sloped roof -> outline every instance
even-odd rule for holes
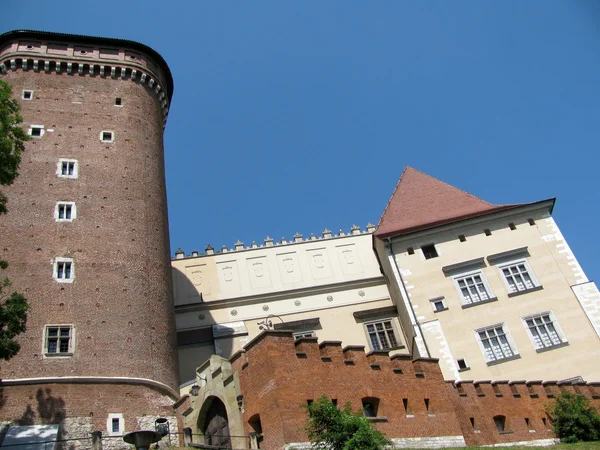
[[[494,205],[415,169],[410,167],[406,167],[383,213],[374,236],[381,238],[404,234],[456,221],[514,208],[525,204]]]

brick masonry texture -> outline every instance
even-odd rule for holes
[[[0,257],[11,264],[5,274],[12,280],[14,290],[25,294],[31,306],[26,333],[17,338],[22,348],[16,357],[0,366],[0,378],[4,380],[84,376],[142,378],[164,384],[176,392],[178,371],[176,355],[163,151],[163,116],[155,94],[137,82],[127,79],[17,69],[2,76],[2,80],[12,85],[14,98],[20,99],[23,88],[34,91],[32,101],[20,100],[24,128],[34,125],[45,125],[45,134],[28,142],[22,157],[19,176],[13,185],[2,189],[9,199],[9,214],[0,218]],[[127,411],[131,418],[166,411],[164,405],[153,407],[152,395],[160,404],[165,397],[165,392],[143,386],[118,388],[110,384],[91,385],[87,388],[61,384],[52,389],[64,399],[69,417],[88,417],[95,405],[101,415],[113,405],[111,412]],[[73,355],[69,357],[47,357],[43,352],[44,327],[49,324],[68,324],[74,326]],[[73,283],[58,283],[53,278],[53,260],[57,257],[73,258],[75,277]],[[71,222],[55,222],[54,213],[56,201],[71,201],[76,203],[77,217]],[[59,178],[56,173],[59,158],[76,159],[79,165],[78,179]],[[19,388],[0,384],[10,399],[29,390],[46,389],[47,383]],[[18,412],[5,402],[0,417],[13,419]],[[104,129],[114,132],[114,143],[101,142],[100,135]],[[143,393],[136,402],[124,395],[136,389]],[[100,417],[101,429],[106,427],[106,414]],[[116,97],[121,98],[121,106],[115,106]],[[26,404],[22,402],[13,408],[22,409]]]
[[[600,383],[565,383],[533,381],[463,382],[456,384],[444,381],[436,359],[411,360],[404,357],[390,357],[384,352],[373,352],[366,354],[361,347],[342,348],[338,342],[323,342],[319,345],[314,337],[295,341],[290,333],[272,331],[261,334],[247,345],[245,350],[232,357],[232,367],[239,372],[244,404],[243,420],[249,433],[254,430],[247,423],[259,416],[265,438],[260,448],[279,449],[286,444],[307,442],[308,438],[302,428],[307,418],[306,412],[301,406],[324,395],[337,400],[339,406],[349,402],[354,410],[362,409],[362,398],[379,398],[379,406],[374,425],[390,438],[396,439],[399,447],[415,438],[438,438],[427,440],[427,447],[455,445],[463,441],[467,445],[485,445],[555,438],[545,408],[552,405],[553,399],[562,390],[577,392],[589,398],[596,407],[600,406]],[[494,416],[505,416],[505,432],[499,433],[494,421]],[[407,402],[408,414],[405,409],[404,398]],[[425,398],[430,406],[427,410]]]

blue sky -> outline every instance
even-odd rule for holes
[[[265,236],[290,239],[295,232],[319,234],[325,228],[349,231],[352,224],[377,223],[405,165],[410,165],[493,203],[516,203],[558,197],[554,216],[589,277],[594,280],[600,269],[597,259],[600,192],[597,186],[600,133],[600,8],[594,0],[552,1],[436,1],[322,2],[278,1],[234,2],[78,1],[4,0],[0,32],[21,28],[121,38],[139,41],[157,50],[168,61],[176,84],[165,135],[171,247],[202,251],[207,244],[233,246],[236,240],[261,243]]]

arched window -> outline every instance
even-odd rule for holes
[[[205,444],[221,447],[221,446],[229,448],[231,447],[231,441],[227,415],[225,405],[218,398],[214,398],[206,414],[203,428],[204,434]]]

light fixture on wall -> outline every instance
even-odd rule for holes
[[[257,323],[258,326],[261,331],[273,330],[274,328],[271,318],[274,317],[278,318],[281,322],[281,323],[285,323],[283,319],[277,315],[273,314],[269,314],[265,319]]]

